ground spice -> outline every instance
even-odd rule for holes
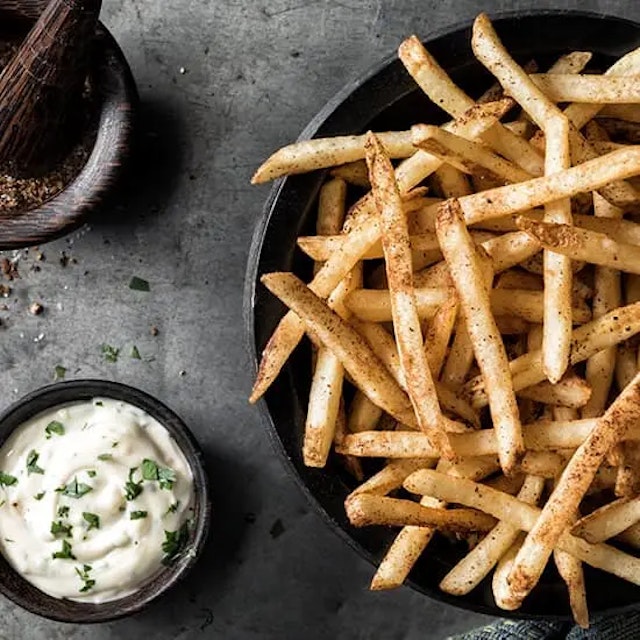
[[[0,217],[4,214],[19,214],[39,206],[52,198],[65,188],[78,174],[80,170],[85,164],[91,150],[96,133],[89,128],[82,137],[79,143],[75,145],[60,166],[53,171],[37,178],[16,178],[10,175],[5,168],[0,167]],[[17,50],[16,43],[0,42],[0,70],[6,65]],[[89,107],[90,96],[85,96]]]

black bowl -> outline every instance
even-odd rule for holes
[[[114,382],[98,380],[74,380],[49,385],[26,395],[11,406],[0,416],[0,448],[14,429],[36,415],[55,406],[98,397],[105,397],[123,401],[143,409],[167,429],[185,456],[194,477],[194,521],[185,550],[171,565],[162,568],[135,593],[120,599],[99,604],[83,603],[51,597],[38,589],[18,574],[0,553],[0,593],[28,611],[56,621],[79,623],[103,622],[127,616],[139,611],[185,576],[201,554],[208,534],[211,514],[208,484],[202,453],[192,434],[182,420],[170,409],[157,399],[137,389]]]
[[[324,470],[308,468],[303,465],[301,448],[310,379],[310,350],[304,343],[296,351],[259,406],[275,447],[285,460],[288,469],[311,502],[332,528],[366,559],[377,564],[395,535],[393,530],[380,527],[358,529],[351,526],[345,516],[343,502],[353,484],[332,458]],[[312,266],[296,248],[296,237],[312,233],[318,191],[325,177],[324,171],[279,180],[273,187],[255,231],[249,259],[245,285],[245,318],[250,350],[255,362],[284,311],[283,305],[259,283],[260,274],[272,271],[292,271],[309,280]],[[418,89],[394,54],[347,87],[321,110],[301,134],[300,139],[358,133],[371,129],[380,131],[406,128],[415,123],[418,113],[422,122],[442,122],[446,117]],[[547,12],[531,14],[508,14],[497,18],[494,23],[509,51],[522,63],[534,57],[544,67],[560,55],[573,50],[585,50],[595,52],[591,67],[605,68],[626,52],[640,45],[640,25],[626,20],[601,15],[569,12]],[[518,611],[511,613],[499,609],[493,600],[490,581],[486,580],[465,597],[453,597],[438,591],[438,582],[462,556],[465,550],[436,538],[411,573],[408,585],[433,598],[464,608],[487,614],[520,618],[569,619],[570,615],[564,584],[552,567],[545,572],[540,583]],[[467,25],[430,38],[426,42],[429,50],[459,84],[473,96],[479,96],[492,82],[490,75],[473,57],[470,44],[471,30]],[[637,607],[640,602],[640,588],[587,567],[586,575],[589,606],[593,614],[614,613]]]

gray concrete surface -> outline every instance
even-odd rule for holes
[[[0,599],[0,639],[90,640],[153,638],[160,640],[214,637],[229,639],[287,638],[404,639],[441,638],[490,621],[428,600],[406,589],[382,595],[366,591],[373,570],[322,524],[305,501],[273,453],[256,411],[246,404],[252,367],[244,350],[241,307],[243,277],[251,233],[268,189],[249,186],[251,170],[274,148],[293,139],[320,107],[345,83],[394,50],[405,34],[426,34],[454,22],[469,20],[480,10],[557,7],[590,9],[640,19],[640,5],[628,2],[403,1],[201,0],[104,0],[103,17],[130,59],[142,96],[142,146],[139,164],[127,195],[79,234],[43,247],[46,258],[40,271],[30,271],[33,259],[23,259],[8,311],[0,311],[0,407],[52,379],[55,365],[65,365],[69,377],[98,376],[134,384],[166,400],[191,426],[207,454],[214,486],[215,520],[207,554],[186,582],[144,612],[130,619],[87,628],[44,621]],[[123,349],[116,365],[101,361],[100,346],[104,341]],[[150,293],[133,292],[126,285],[133,274],[150,280]],[[25,309],[35,299],[46,306],[43,316],[30,316]],[[78,261],[63,268],[58,260],[62,250]],[[132,344],[139,346],[142,362],[127,357]],[[269,530],[280,519],[285,531],[275,538]],[[159,336],[150,336],[150,325],[159,327]]]

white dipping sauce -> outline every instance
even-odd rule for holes
[[[0,480],[0,550],[16,571],[42,591],[54,597],[96,603],[114,600],[134,592],[158,570],[171,553],[183,550],[175,543],[181,532],[185,533],[192,510],[193,478],[185,457],[166,429],[157,421],[139,408],[113,399],[99,398],[94,400],[55,407],[18,427],[0,450]],[[127,485],[131,468],[135,469],[131,484]]]

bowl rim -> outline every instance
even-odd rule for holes
[[[158,421],[168,432],[185,457],[193,476],[194,502],[197,506],[191,544],[173,565],[162,568],[137,591],[122,598],[98,604],[77,602],[51,596],[39,590],[11,566],[1,553],[0,562],[5,570],[11,572],[20,584],[27,588],[27,595],[14,590],[4,581],[0,581],[0,593],[15,604],[32,613],[54,621],[85,624],[113,621],[139,612],[184,579],[202,555],[210,533],[212,511],[209,482],[202,450],[193,434],[184,421],[170,408],[160,400],[143,390],[115,381],[88,378],[55,382],[36,389],[21,397],[0,413],[0,449],[15,430],[27,420],[53,407],[65,405],[95,397],[103,397],[125,402],[142,409]],[[20,414],[18,421],[5,432],[5,423],[15,417]],[[153,585],[152,589],[141,597],[135,598],[145,587]],[[28,593],[33,590],[37,591],[38,603],[34,602]],[[70,613],[64,608],[71,603],[76,611]],[[107,606],[115,610],[110,613],[100,611]],[[80,614],[83,610],[88,614],[86,618]],[[58,397],[62,393],[64,400]]]
[[[96,28],[96,43],[92,71],[97,79],[96,84],[99,103],[96,115],[96,136],[87,159],[73,179],[59,192],[38,206],[18,214],[0,214],[0,250],[15,249],[51,241],[68,234],[82,225],[89,214],[104,200],[116,183],[129,156],[139,98],[135,81],[125,55],[112,34],[101,21]],[[18,21],[28,19],[24,14],[4,7],[0,12],[0,16],[7,15]]]
[[[256,219],[248,255],[243,294],[243,313],[245,348],[250,358],[253,378],[257,372],[259,357],[256,342],[256,318],[254,312],[260,262],[264,241],[275,206],[288,177],[284,176],[274,181],[261,210]],[[287,472],[314,510],[333,532],[370,564],[377,568],[378,562],[374,556],[333,519],[298,472],[277,430],[264,395],[255,403],[262,423],[266,429],[272,447],[280,459]],[[332,114],[351,94],[378,74],[397,58],[397,52],[393,51],[370,66],[358,76],[347,81],[316,113],[296,138],[296,142],[311,139]],[[456,608],[507,619],[540,620],[555,622],[573,622],[571,615],[543,614],[503,610],[498,608],[466,601],[441,591],[431,590],[419,585],[408,576],[403,585],[422,595],[435,601],[441,601]],[[489,12],[492,22],[547,17],[557,18],[563,16],[624,23],[640,30],[640,21],[596,11],[551,8],[538,10],[532,9]],[[429,30],[418,34],[422,42],[426,43],[470,28],[474,19],[454,22],[439,29]],[[606,616],[639,610],[639,602],[606,609]]]

